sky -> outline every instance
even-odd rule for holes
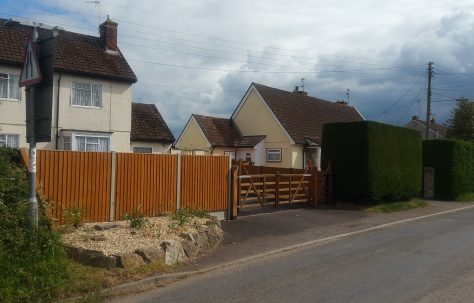
[[[249,1],[207,0],[194,1],[128,0],[73,1],[59,0],[0,0],[0,18],[21,18],[61,27],[67,30],[98,36],[98,26],[109,16],[118,23],[118,46],[139,79],[133,86],[133,101],[155,104],[177,138],[192,113],[229,118],[252,82],[291,91],[297,86],[303,86],[309,95],[330,101],[345,100],[358,109],[366,119],[403,126],[414,114],[426,118],[427,74],[427,62],[433,62],[432,97],[432,112],[437,122],[444,123],[449,119],[456,100],[461,96],[474,100],[474,0],[387,1],[373,0],[290,1],[272,0]]]

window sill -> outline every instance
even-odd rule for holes
[[[16,102],[20,103],[22,101],[19,99],[14,99],[4,98],[0,98],[0,101]]]
[[[77,108],[92,109],[97,110],[101,110],[104,108],[102,107],[87,106],[71,105],[70,106],[70,107]]]

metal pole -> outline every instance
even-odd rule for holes
[[[38,226],[38,202],[36,196],[36,145],[35,126],[35,122],[34,115],[31,115],[29,123],[31,130],[29,134],[29,165],[28,169],[29,179],[29,201],[28,205],[29,219],[29,225],[30,229],[36,229]],[[30,86],[27,90],[27,101],[31,111],[33,113],[35,112],[34,93],[34,88]]]

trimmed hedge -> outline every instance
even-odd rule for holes
[[[361,203],[375,203],[402,200],[406,200],[419,195],[421,190],[422,176],[421,137],[417,131],[370,121],[361,121],[357,122],[337,123],[325,124],[323,129],[322,148],[322,166],[327,169],[328,161],[332,161],[332,166],[334,178],[334,192],[337,200]]]
[[[465,141],[455,140],[438,139],[436,140],[423,141],[423,167],[433,167],[435,170],[434,198],[444,200],[456,200],[464,194],[474,193],[474,143]]]

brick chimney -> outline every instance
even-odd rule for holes
[[[117,31],[118,23],[115,22],[111,20],[109,15],[107,15],[107,20],[99,26],[100,30],[100,37],[105,47],[105,50],[110,52],[113,53],[118,51],[117,42]]]

